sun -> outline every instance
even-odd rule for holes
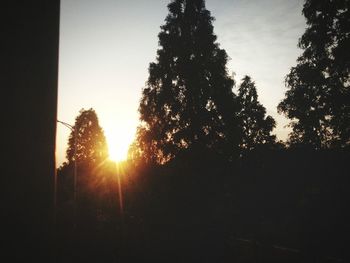
[[[120,162],[125,161],[127,157],[127,154],[119,148],[115,147],[110,147],[109,150],[109,159],[117,163]]]
[[[107,136],[106,137],[108,145],[109,155],[109,159],[115,162],[121,162],[126,160],[129,147],[131,143],[132,137],[131,139],[130,133],[124,132],[126,133],[121,133],[119,130],[119,133],[112,133],[106,134]]]

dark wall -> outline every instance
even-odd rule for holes
[[[2,129],[4,146],[3,151],[1,175],[5,182],[2,186],[3,202],[2,210],[3,230],[1,235],[5,245],[1,250],[8,252],[11,257],[9,262],[22,261],[49,262],[53,261],[53,250],[54,188],[55,160],[55,145],[57,98],[58,68],[59,20],[60,0],[51,0],[49,1],[9,1],[5,4],[1,4],[1,83]]]

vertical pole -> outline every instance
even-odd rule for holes
[[[124,226],[124,222],[123,203],[122,189],[121,182],[121,177],[120,179],[122,168],[121,170],[120,164],[116,163],[115,162],[117,181],[118,185],[118,189],[119,207],[119,227],[120,225],[119,234],[119,239],[120,245],[119,243],[120,249],[120,255],[121,261],[125,261],[123,260],[124,256],[124,243],[125,241],[124,236],[125,238],[124,230],[125,232]]]
[[[53,213],[53,223],[54,231],[56,230],[57,216],[57,169],[55,165],[54,178],[54,189],[53,204],[54,208]],[[56,234],[55,232],[54,234]],[[56,163],[56,160],[55,161]]]
[[[53,262],[57,262],[58,251],[57,247],[58,249],[57,243],[58,245],[57,232],[57,190],[57,176],[56,159],[56,155],[55,157],[55,161],[54,180],[54,185],[53,208],[53,250]]]
[[[74,143],[74,187],[73,191],[74,207],[74,228],[76,228],[77,222],[77,130],[76,128],[78,127],[74,127],[74,138],[75,136]]]
[[[118,164],[116,164],[117,168],[118,168],[117,170],[117,174],[118,190],[119,200],[120,214],[122,220],[123,218],[122,219],[123,216],[123,200],[122,191],[121,180],[120,176],[121,174],[121,170]]]

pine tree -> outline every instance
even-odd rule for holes
[[[302,11],[307,21],[307,29],[299,41],[299,47],[304,50],[302,55],[298,58],[296,66],[292,68],[286,79],[286,84],[289,89],[284,100],[278,105],[278,110],[292,120],[291,125],[293,131],[290,136],[290,144],[307,144],[316,149],[328,147],[333,144],[344,145],[350,143],[350,36],[350,23],[349,0],[306,0]]]
[[[149,76],[146,88],[143,90],[141,103],[139,108],[141,123],[139,130],[138,144],[144,152],[148,151],[146,158],[162,163],[174,157],[180,150],[200,146],[221,153],[232,154],[238,144],[238,137],[235,96],[232,91],[234,80],[228,76],[226,65],[228,57],[224,49],[220,49],[213,31],[212,23],[214,19],[206,8],[204,0],[174,0],[168,5],[169,13],[159,35],[159,47],[155,64],[151,63],[149,67]]]
[[[271,134],[272,130],[276,125],[275,121],[270,115],[266,116],[266,110],[264,106],[259,103],[258,98],[257,91],[254,83],[249,76],[245,76],[242,80],[238,90],[238,98],[240,105],[241,111],[240,109],[239,116],[242,124],[242,139],[241,148],[244,150],[251,150],[259,146],[264,145],[273,145],[276,141],[276,136]]]
[[[75,124],[69,138],[68,147],[66,154],[69,164],[77,160],[77,163],[88,163],[92,165],[97,165],[105,161],[108,157],[108,149],[106,139],[103,131],[99,124],[98,118],[96,112],[92,108],[88,110],[80,110],[79,114],[76,118]]]

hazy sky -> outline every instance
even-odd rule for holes
[[[170,0],[61,0],[60,53],[59,78],[58,119],[73,124],[81,108],[95,108],[108,141],[110,150],[125,155],[129,144],[133,140],[138,122],[138,108],[142,88],[147,80],[149,63],[155,60],[158,43],[158,34],[168,12],[166,7]],[[277,127],[274,132],[283,140],[287,137],[288,131],[284,126],[289,122],[277,113],[276,106],[283,97],[285,91],[284,78],[301,52],[297,47],[298,39],[305,30],[305,21],[301,13],[303,0],[206,0],[206,7],[216,19],[214,23],[214,31],[218,37],[218,41],[231,58],[228,64],[229,71],[236,74],[235,79],[239,80],[248,73],[256,83],[260,101],[267,108],[267,112],[277,120]],[[57,161],[59,166],[65,159],[65,151],[70,130],[58,123],[57,132]]]

